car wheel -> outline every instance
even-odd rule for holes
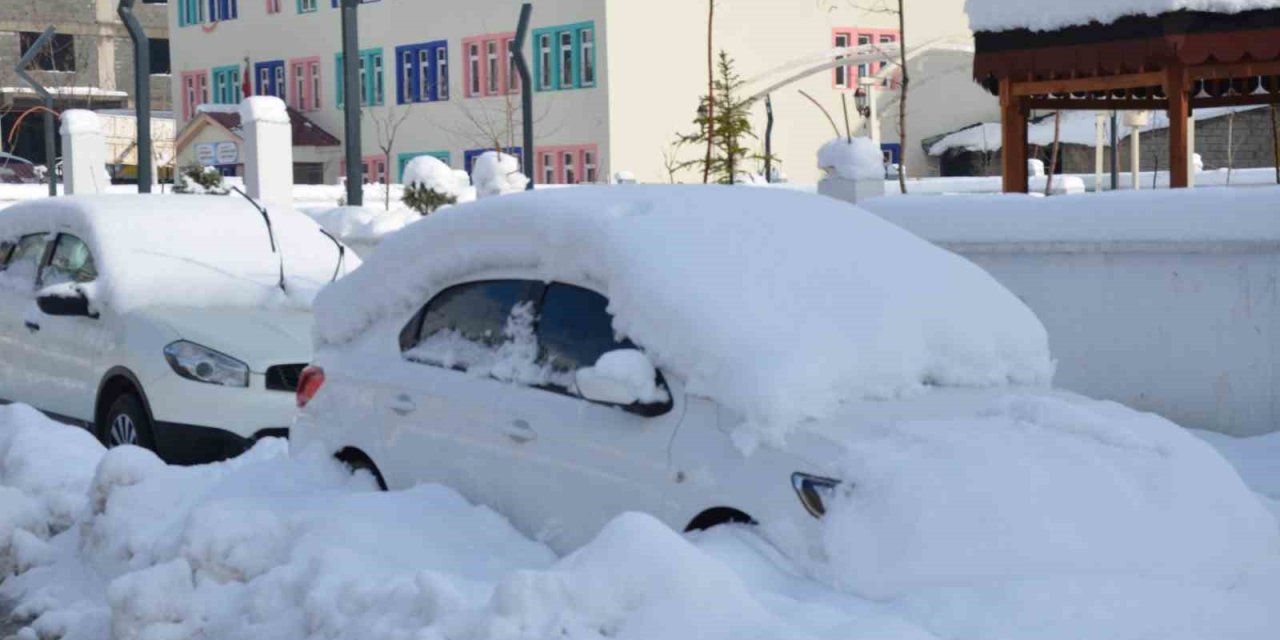
[[[129,445],[155,450],[150,418],[138,397],[132,394],[123,394],[114,401],[107,412],[105,422],[102,426],[101,440],[108,448]]]

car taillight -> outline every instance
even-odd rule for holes
[[[314,397],[325,381],[325,374],[322,368],[314,366],[308,366],[302,373],[300,377],[296,393],[296,401],[298,408],[304,408]]]

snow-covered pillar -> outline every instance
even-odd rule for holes
[[[819,150],[819,167],[825,174],[818,184],[818,194],[856,204],[860,201],[885,195],[885,169],[882,155],[876,145],[868,138],[858,137],[850,139],[841,138],[828,143]]]
[[[61,113],[61,130],[63,153],[63,169],[64,193],[68,196],[103,193],[107,187],[105,138],[102,132],[100,120],[93,111],[73,109]]]
[[[253,96],[244,100],[240,106],[241,124],[245,143],[244,158],[246,191],[248,195],[266,205],[292,206],[293,170],[292,128],[285,104],[281,99],[273,96]]]
[[[1106,121],[1107,115],[1103,112],[1099,112],[1096,116],[1096,121],[1095,128],[1096,132],[1095,151],[1095,184],[1094,191],[1099,194],[1103,189],[1104,159],[1104,148],[1106,144]]]
[[[1141,151],[1141,129],[1150,123],[1150,113],[1146,111],[1128,111],[1125,116],[1125,122],[1130,128],[1130,164],[1132,183],[1132,189],[1137,190],[1141,188],[1140,181],[1141,169],[1140,165]]]

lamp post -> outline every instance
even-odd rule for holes
[[[881,131],[875,93],[879,82],[878,78],[859,78],[859,87],[855,93],[855,103],[859,111],[867,121],[867,125],[870,131],[869,136],[875,146],[879,148],[881,144]]]
[[[357,12],[361,0],[342,0],[341,9],[343,67],[338,71],[343,74],[344,126],[346,169],[346,204],[350,206],[363,206],[363,194],[361,122],[361,93],[364,89],[359,83],[359,54]]]

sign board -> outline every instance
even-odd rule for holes
[[[201,143],[195,145],[195,153],[198,163],[202,166],[239,165],[239,151],[238,146],[233,140],[214,143]]]

